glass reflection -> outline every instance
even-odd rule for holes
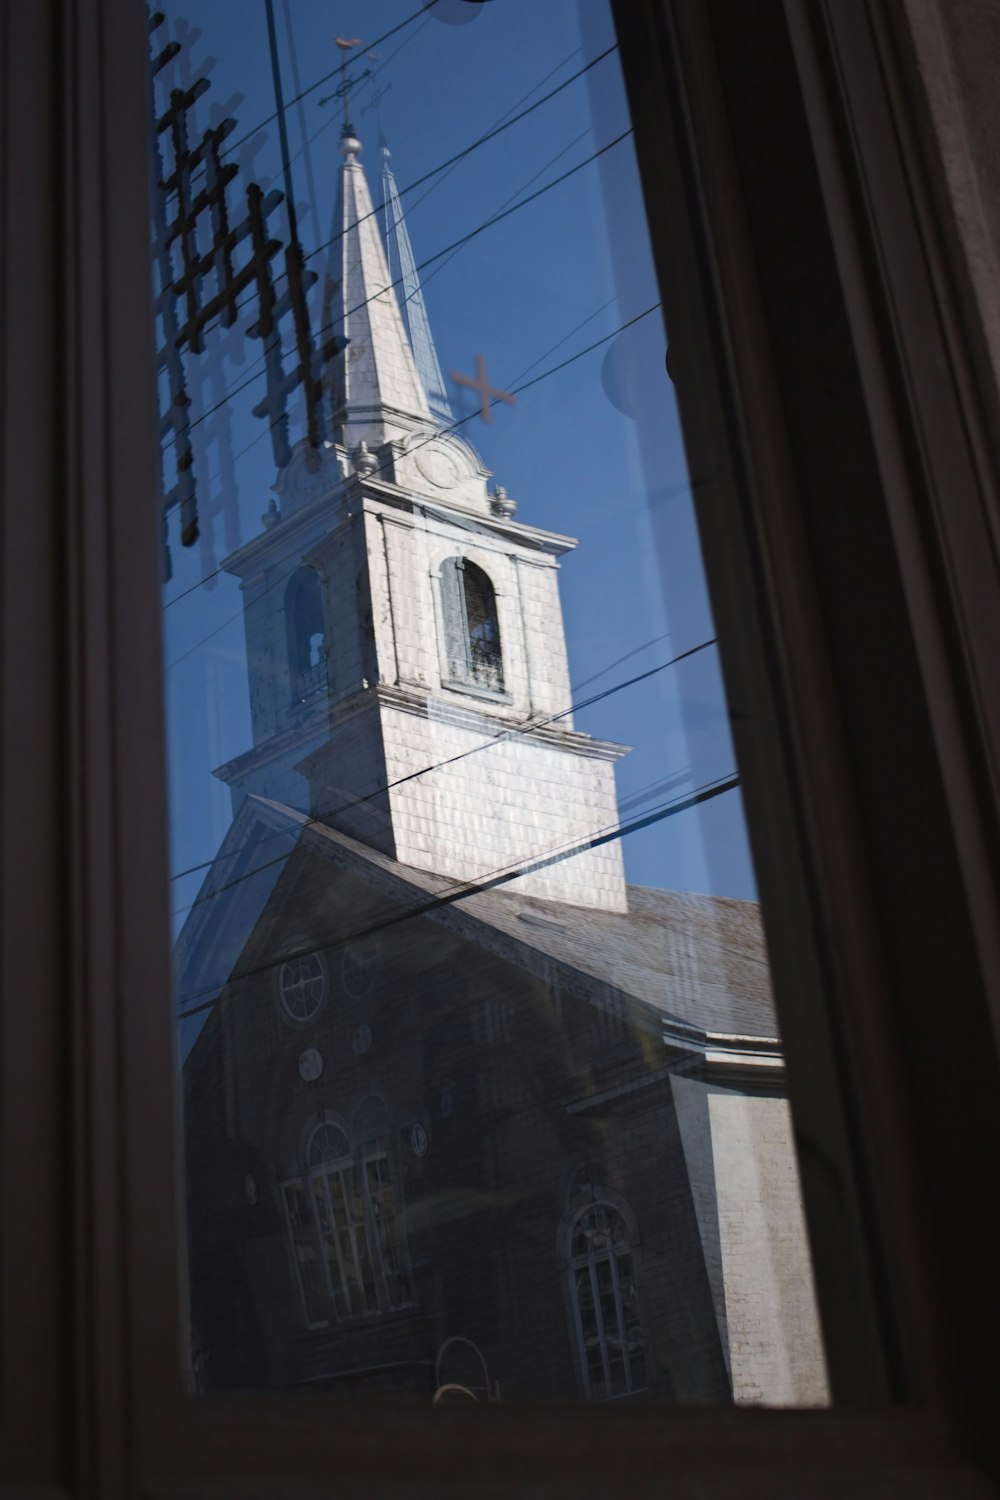
[[[328,4],[170,5],[152,27],[154,253],[164,486],[166,663],[176,901],[176,982],[186,1164],[192,1389],[307,1388],[435,1402],[550,1398],[823,1404],[827,1388],[778,1038],[722,688],[610,20],[603,3],[529,7],[380,4],[331,40]]]

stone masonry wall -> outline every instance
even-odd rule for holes
[[[443,704],[436,719],[432,700],[427,717],[400,710],[383,709],[387,780],[390,784],[432,765],[436,769],[394,788],[390,795],[397,860],[464,880],[483,878],[509,865],[525,863],[568,844],[579,843],[615,822],[618,814],[612,763],[540,743],[527,737],[492,739],[489,720],[477,729],[455,723]],[[512,884],[527,893],[618,912],[627,910],[621,848],[615,841],[549,866]]]
[[[829,1394],[787,1101],[779,1098],[755,1097],[719,1089],[710,1093],[708,1101],[734,1401],[738,1403],[780,1406],[815,1406],[828,1404]]]

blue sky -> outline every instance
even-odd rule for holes
[[[572,679],[588,696],[668,659],[713,635],[672,388],[664,371],[665,332],[656,313],[523,393],[514,407],[498,406],[488,427],[477,416],[461,430],[519,505],[518,520],[577,536],[581,546],[563,562],[561,584]],[[484,353],[491,378],[504,389],[549,369],[658,302],[630,137],[424,273],[425,298],[442,370],[472,372],[475,353]],[[229,794],[210,771],[251,745],[239,589],[226,573],[200,584],[228,552],[223,516],[210,512],[226,501],[245,541],[257,533],[276,476],[266,424],[249,410],[264,393],[259,379],[193,432],[207,547],[181,548],[174,515],[169,524],[174,577],[164,586],[173,863],[178,871],[212,858],[229,820]],[[351,67],[377,68],[381,117],[401,190],[565,80],[614,42],[604,0],[502,0],[467,8],[461,0],[440,0],[442,15],[426,12]],[[535,191],[629,130],[617,56],[613,53],[525,119],[402,199],[418,264],[495,215],[508,201]],[[676,777],[674,795],[725,775],[734,765],[716,654],[707,650],[683,665],[609,696],[577,716],[577,728],[633,746],[617,771],[623,817],[642,815],[672,793],[654,788]],[[264,186],[282,186],[278,134],[273,120],[256,135],[252,157],[237,143],[275,110],[263,0],[185,0],[183,17],[203,34],[187,46],[196,70],[215,58],[196,117],[204,127],[213,107],[235,116],[240,191],[249,172]],[[625,843],[626,874],[632,882],[748,897],[755,893],[738,792],[631,836]],[[285,99],[309,88],[337,65],[336,34],[372,43],[418,9],[415,0],[274,0]],[[329,237],[336,181],[340,114],[332,80],[287,109],[287,120],[302,243],[307,254]],[[237,329],[213,337],[192,385],[192,419],[258,368],[260,345]],[[377,117],[370,80],[358,86],[350,108],[378,203]],[[234,473],[223,474],[213,429],[223,419],[237,457]],[[196,895],[200,874],[175,883],[175,908]],[[457,416],[470,410],[469,397],[449,386]],[[167,5],[172,36],[183,12]],[[295,407],[291,439],[302,435]],[[472,22],[450,24],[469,9]],[[273,228],[285,237],[280,209]]]

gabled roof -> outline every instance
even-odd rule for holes
[[[218,959],[237,965],[279,875],[297,850],[306,851],[363,880],[399,908],[399,915],[384,918],[380,927],[417,917],[443,926],[565,991],[656,1033],[672,1045],[718,1061],[724,1054],[780,1062],[780,1049],[759,912],[756,902],[628,886],[628,913],[604,912],[522,894],[513,886],[484,890],[410,867],[280,803],[250,797],[236,823],[205,884],[206,899],[197,906],[178,943],[178,978],[182,996],[200,996],[225,982]],[[219,933],[214,893],[233,890],[234,850],[245,849],[251,889],[222,918],[229,932]],[[198,947],[213,956],[208,985],[198,979]],[[343,942],[372,930],[362,922]]]

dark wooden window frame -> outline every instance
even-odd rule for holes
[[[615,4],[686,435],[699,505],[731,703],[753,705],[754,737],[736,731],[772,949],[799,1139],[835,1150],[856,1209],[857,1242],[826,1253],[820,1173],[805,1173],[820,1298],[841,1406],[826,1414],[582,1408],[396,1409],[266,1397],[187,1401],[182,1378],[178,1163],[175,1146],[158,610],[150,581],[159,575],[146,185],[145,15],[139,0],[36,0],[3,6],[0,148],[3,699],[2,907],[0,1480],[10,1493],[172,1496],[601,1494],[878,1496],[989,1495],[998,1476],[991,1427],[999,1379],[996,1202],[982,1175],[1000,1153],[997,726],[1000,593],[994,538],[998,459],[926,174],[891,3],[873,0],[623,0]],[[872,1340],[840,1334],[859,1294],[879,1321]]]

